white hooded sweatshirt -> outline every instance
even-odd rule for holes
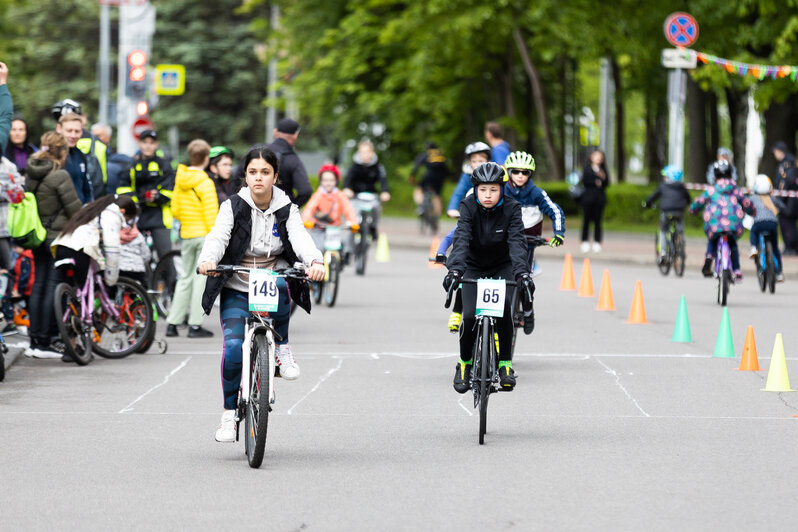
[[[237,194],[252,207],[251,239],[243,261],[248,265],[259,266],[262,260],[262,267],[286,268],[292,266],[281,258],[275,263],[275,257],[283,253],[283,244],[278,235],[274,212],[291,203],[285,192],[277,187],[272,187],[272,200],[265,212],[256,206],[251,196],[249,187],[244,186]],[[208,262],[219,263],[227,248],[233,228],[234,222],[231,200],[228,199],[221,204],[214,226],[206,237],[197,264]],[[314,261],[323,262],[323,257],[304,226],[297,205],[291,204],[290,211],[286,224],[289,239],[295,253],[307,267]],[[234,274],[226,283],[226,287],[245,292],[249,289],[245,278]]]

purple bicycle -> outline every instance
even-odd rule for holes
[[[101,273],[92,260],[84,286],[76,289],[72,284],[64,282],[57,285],[54,302],[57,326],[66,351],[79,365],[86,365],[92,360],[92,351],[106,358],[122,358],[152,343],[156,331],[153,316],[153,305],[145,289],[136,281],[121,276],[114,287],[106,287]],[[74,278],[74,260],[68,259],[56,262],[56,268],[60,269],[67,278]]]
[[[719,239],[716,252],[714,274],[718,281],[718,293],[717,300],[720,305],[727,306],[727,298],[730,285],[734,284],[734,275],[731,262],[731,252],[729,244],[729,234],[724,232]]]

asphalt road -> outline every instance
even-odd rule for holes
[[[762,392],[767,372],[736,372],[747,325],[754,325],[761,367],[767,369],[776,332],[783,333],[793,385],[798,385],[798,335],[794,327],[798,283],[787,282],[772,296],[759,293],[752,278],[731,289],[730,310],[737,359],[712,358],[721,315],[713,283],[690,270],[683,279],[661,277],[653,266],[610,265],[617,312],[595,312],[596,301],[558,290],[562,260],[539,253],[544,272],[537,282],[537,330],[530,337],[520,336],[515,365],[520,378],[516,391],[492,396],[485,446],[477,444],[478,419],[470,395],[460,396],[451,389],[457,342],[447,331],[440,271],[426,268],[426,252],[392,249],[390,264],[370,264],[365,278],[346,272],[338,306],[295,317],[290,337],[303,374],[297,382],[277,381],[276,411],[270,418],[266,457],[260,470],[249,469],[242,444],[218,444],[212,439],[222,410],[219,374],[221,339],[217,313],[206,321],[217,334],[211,340],[170,339],[166,355],[151,353],[116,361],[97,359],[87,367],[23,358],[12,367],[0,389],[0,530],[209,530],[674,530],[736,530],[791,529],[797,525],[792,500],[798,488],[796,446],[798,439],[798,394]],[[686,295],[694,343],[670,342],[680,295]],[[642,280],[649,325],[625,324],[636,279]],[[592,261],[597,293],[603,267],[600,255]]]

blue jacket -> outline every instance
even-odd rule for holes
[[[565,232],[565,219],[563,211],[560,206],[553,201],[544,190],[535,185],[531,178],[525,186],[520,188],[513,186],[508,182],[505,186],[505,194],[519,202],[524,213],[525,229],[537,223],[534,219],[542,218],[539,213],[540,211],[551,219],[555,235],[563,236]],[[530,212],[527,208],[539,208],[539,212]],[[528,225],[528,216],[532,216],[534,220]]]
[[[492,147],[491,152],[491,157],[492,161],[498,164],[503,165],[511,152],[511,147],[506,141],[502,141],[501,143],[496,146]]]
[[[458,210],[461,202],[467,193],[473,186],[470,179],[471,175],[467,173],[463,172],[454,191],[453,191],[447,210]]]

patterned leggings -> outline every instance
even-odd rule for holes
[[[250,314],[248,307],[248,294],[228,288],[224,288],[221,293],[220,300],[221,307],[220,311],[224,340],[221,374],[225,410],[234,410],[236,406],[242,371],[242,348],[246,325],[246,321]],[[278,278],[277,283],[279,294],[279,304],[278,311],[270,313],[276,331],[283,339],[275,341],[278,345],[288,343],[288,335],[291,299],[284,278]]]

